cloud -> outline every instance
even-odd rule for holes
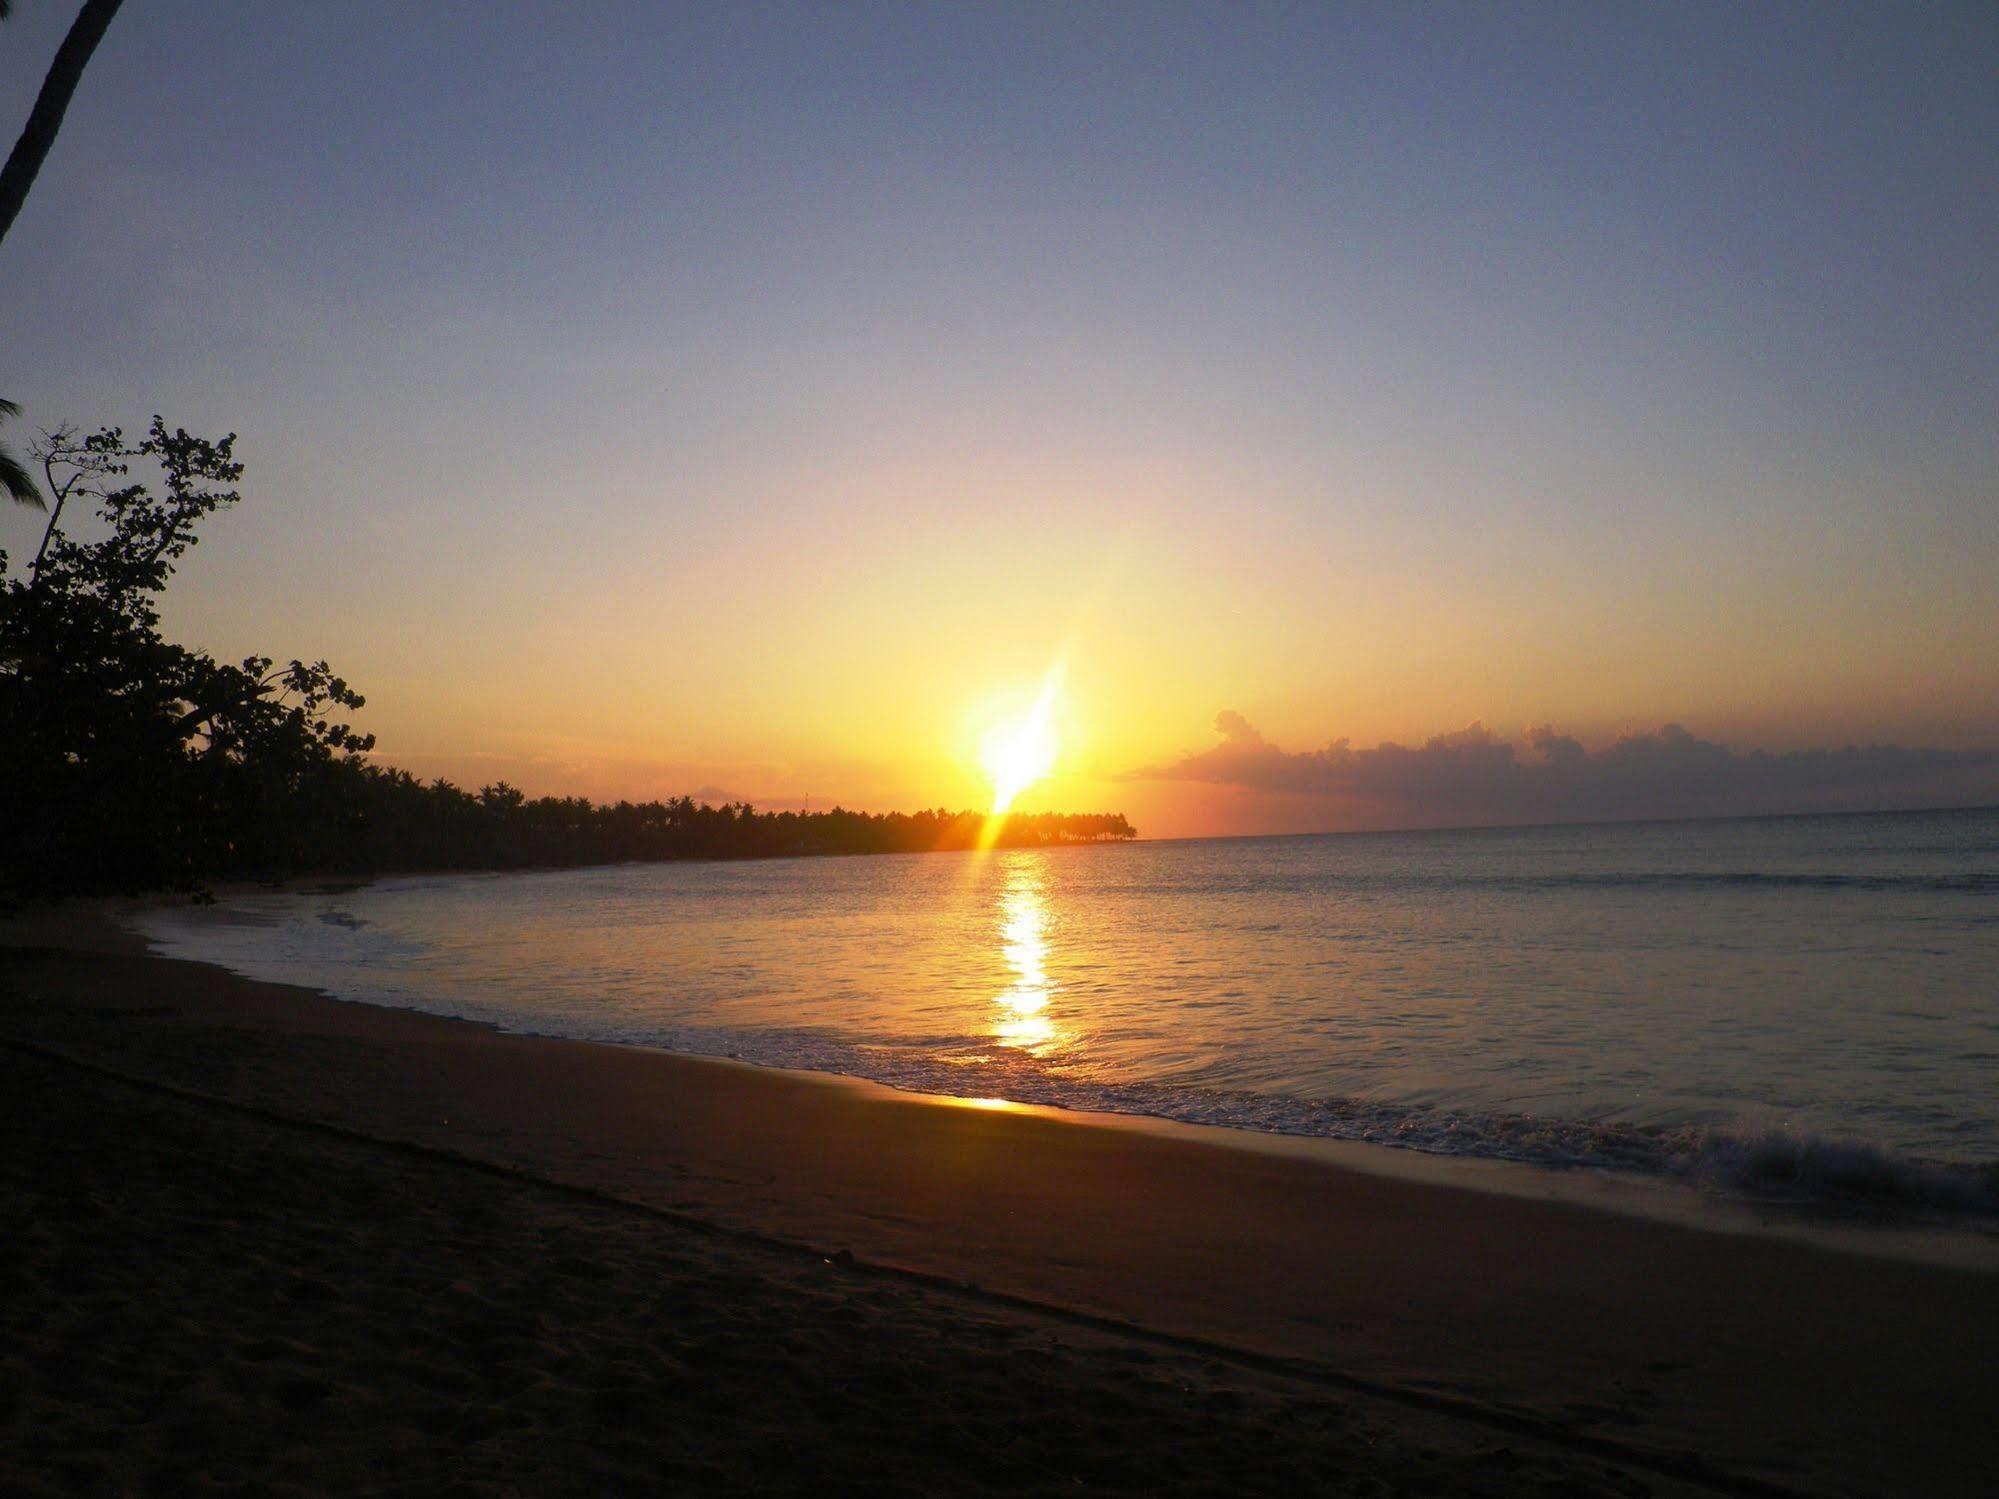
[[[1999,800],[1999,750],[1948,750],[1879,745],[1781,752],[1737,751],[1670,723],[1654,732],[1629,733],[1596,750],[1548,725],[1528,730],[1520,747],[1478,723],[1413,747],[1391,742],[1360,750],[1343,738],[1316,750],[1289,752],[1269,742],[1242,714],[1230,710],[1214,720],[1222,743],[1170,763],[1127,772],[1120,781],[1196,782],[1336,801],[1350,820],[1375,825],[1467,825],[1962,805]]]

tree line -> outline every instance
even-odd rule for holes
[[[602,804],[580,797],[529,797],[503,781],[474,792],[441,780],[426,783],[406,772],[351,760],[320,784],[328,794],[325,805],[307,807],[300,842],[310,847],[315,866],[338,869],[500,868],[638,861],[896,853],[973,848],[980,843],[988,819],[981,813],[933,809],[909,813],[870,813],[839,808],[815,812],[758,810],[746,802],[713,805],[688,798]],[[1122,814],[1043,814],[1009,815],[996,835],[997,846],[1029,847],[1128,839],[1135,833]],[[280,826],[271,830],[277,839],[301,836],[299,828]]]
[[[712,806],[687,799],[601,805],[582,798],[529,797],[503,782],[472,791],[370,762],[374,740],[347,721],[365,700],[326,663],[253,656],[232,665],[163,638],[158,601],[205,519],[239,502],[235,437],[200,438],[155,419],[136,443],[117,428],[47,432],[30,451],[41,477],[16,497],[48,513],[38,548],[20,569],[0,550],[0,892],[20,895],[194,887],[210,881],[275,878],[302,873],[497,868],[642,860],[900,852],[975,847],[987,831],[983,814],[940,810],[900,813],[758,811],[745,803]],[[1121,814],[1012,815],[995,832],[999,846],[1037,846],[1133,838],[1134,830]],[[75,522],[84,508],[95,516],[88,538]]]

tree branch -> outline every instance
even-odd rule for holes
[[[266,694],[270,688],[260,683],[254,683],[250,689],[209,704],[198,704],[175,721],[175,731],[184,736],[228,710],[243,706]]]
[[[57,531],[63,508],[71,491],[82,476],[81,471],[73,472],[63,484],[57,485],[53,471],[53,465],[56,455],[55,451],[44,451],[42,465],[49,489],[54,499],[42,537],[29,569],[29,585],[31,589],[38,583],[44,557]]]

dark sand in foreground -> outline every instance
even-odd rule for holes
[[[1129,1131],[926,1102],[658,1053],[512,1036],[457,1022],[348,1004],[155,957],[83,914],[14,928],[0,977],[0,1096],[5,1120],[0,1491],[355,1491],[578,1492],[973,1489],[1435,1494],[1781,1492],[1896,1495],[1988,1493],[1999,1277],[1674,1227]],[[815,1249],[810,1254],[724,1236],[565,1191],[550,1181]],[[149,1081],[371,1136],[349,1139],[143,1085]],[[1140,1325],[1128,1335],[1061,1314],[1062,1308]],[[876,1272],[903,1266],[977,1291]]]

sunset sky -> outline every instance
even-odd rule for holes
[[[426,775],[604,797],[698,794],[882,808],[982,802],[981,737],[1032,705],[1059,661],[1058,770],[1022,806],[1126,811],[1148,836],[1998,798],[1999,688],[1999,9],[1984,3],[1907,6],[545,6],[130,3],[112,27],[0,262],[0,391],[26,408],[11,441],[61,421],[238,431],[246,502],[214,525],[170,595],[169,627],[216,653],[327,657],[366,693],[380,758]],[[0,94],[11,139],[74,6],[23,0],[0,35]],[[32,550],[32,516],[0,515],[0,548]]]

